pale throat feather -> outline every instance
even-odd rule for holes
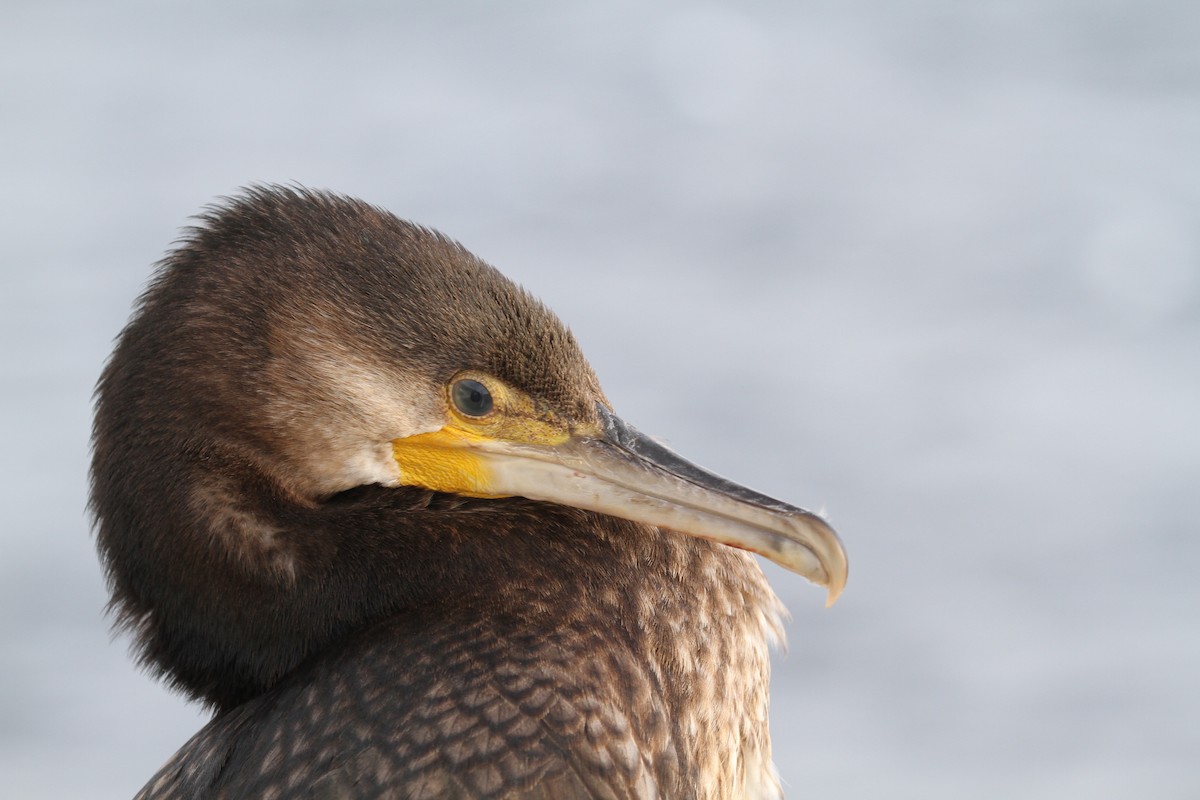
[[[773,764],[768,719],[770,666],[769,648],[783,644],[785,609],[769,585],[753,555],[721,546],[679,549],[675,557],[692,561],[673,567],[690,578],[685,593],[648,598],[639,625],[651,642],[647,652],[659,655],[650,664],[662,684],[682,688],[676,711],[683,736],[679,746],[689,748],[688,761],[697,767],[700,800],[772,800],[783,797],[777,771]]]

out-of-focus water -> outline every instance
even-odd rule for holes
[[[1197,798],[1200,785],[1200,241],[1200,6],[1194,3],[960,2],[386,4],[220,3],[8,3],[0,29],[0,611],[0,797],[128,798],[202,722],[201,714],[139,673],[106,628],[103,585],[84,512],[91,387],[133,300],[182,223],[204,203],[251,181],[290,181],[352,193],[451,234],[542,297],[573,326],[622,415],[704,464],[776,496],[828,510],[851,552],[851,581],[841,603],[826,612],[820,591],[777,569],[771,577],[793,612],[789,652],[776,660],[772,714],[778,764],[793,798]]]

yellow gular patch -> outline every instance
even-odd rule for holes
[[[413,436],[393,441],[394,458],[400,470],[402,484],[424,487],[435,491],[481,497],[501,497],[489,492],[490,470],[478,452],[469,449],[472,441],[484,438],[450,428],[444,428],[438,431]]]

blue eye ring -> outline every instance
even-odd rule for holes
[[[468,417],[477,418],[486,417],[494,410],[494,401],[491,393],[485,385],[479,381],[467,377],[454,382],[450,391],[451,400],[458,411]]]

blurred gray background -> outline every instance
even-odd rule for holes
[[[772,718],[778,763],[791,798],[1200,798],[1200,3],[1048,0],[887,2],[607,3],[9,2],[0,19],[0,798],[128,798],[203,721],[202,713],[139,673],[102,613],[106,596],[85,511],[91,388],[136,295],[191,213],[252,181],[294,181],[356,195],[449,233],[547,301],[574,328],[622,415],[707,466],[769,493],[827,511],[847,542],[853,570],[844,599],[825,611],[821,591],[778,569],[770,576],[793,613],[789,650],[775,662]]]

